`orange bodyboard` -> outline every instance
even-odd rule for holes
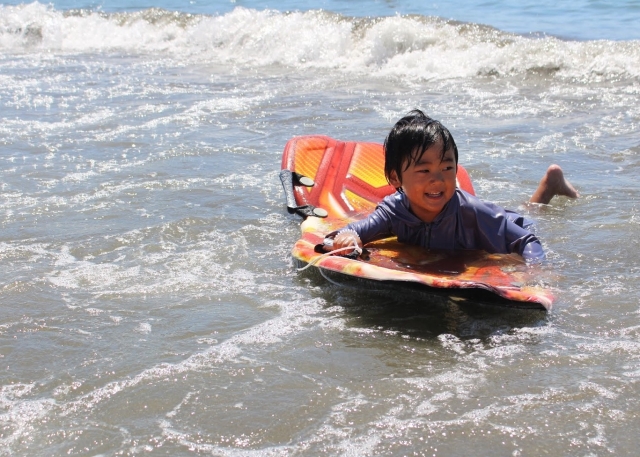
[[[550,290],[534,285],[524,261],[517,255],[490,254],[482,251],[459,251],[447,253],[399,243],[393,237],[367,244],[367,257],[355,259],[339,256],[323,256],[314,249],[323,242],[325,235],[353,221],[367,216],[385,196],[396,191],[388,183],[384,175],[384,152],[381,144],[361,142],[342,142],[326,136],[303,136],[293,138],[285,145],[280,176],[285,190],[289,212],[295,212],[306,218],[301,225],[302,235],[291,250],[293,257],[304,263],[311,263],[318,268],[370,280],[420,284],[433,288],[455,290],[485,290],[515,307],[550,309],[554,299]],[[458,186],[471,194],[475,194],[469,175],[462,166],[458,166]]]

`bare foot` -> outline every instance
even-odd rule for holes
[[[549,166],[549,167],[540,182],[536,190],[531,197],[530,202],[548,204],[554,196],[559,195],[565,196],[571,198],[578,198],[579,194],[571,184],[564,176],[563,172],[560,166],[553,164]]]

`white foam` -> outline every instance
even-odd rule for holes
[[[136,327],[135,331],[137,332],[145,335],[151,333],[152,329],[152,328],[151,324],[144,322],[146,323],[141,323]]]
[[[31,436],[37,428],[42,419],[46,418],[57,403],[52,399],[25,399],[22,397],[27,397],[36,386],[32,384],[15,383],[15,384],[0,386],[0,423],[10,427],[3,428],[6,431],[13,429],[14,433],[3,433],[0,437],[0,448],[4,450],[10,449],[24,436]]]
[[[148,55],[183,62],[209,62],[216,65],[259,67],[282,66],[301,70],[324,69],[336,73],[354,73],[421,81],[455,78],[468,78],[532,73],[581,79],[636,78],[640,76],[640,48],[635,41],[564,41],[553,37],[533,38],[515,35],[480,25],[448,22],[440,19],[417,16],[396,16],[367,19],[346,17],[321,11],[286,13],[253,10],[239,7],[224,15],[214,16],[181,14],[155,9],[132,13],[108,14],[88,11],[81,15],[69,15],[37,3],[17,6],[0,6],[0,48],[6,52],[32,53],[123,52]],[[30,102],[47,103],[46,99]],[[234,106],[240,101],[233,99]]]

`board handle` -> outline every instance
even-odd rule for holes
[[[298,205],[295,198],[294,184],[300,184],[301,177],[298,174],[287,169],[282,169],[279,175],[284,191],[288,213],[295,213],[305,218],[309,216],[323,217],[327,217],[328,213],[324,209],[315,207],[309,204],[305,205]]]

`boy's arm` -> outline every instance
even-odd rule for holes
[[[374,212],[364,219],[350,223],[346,227],[327,236],[331,237],[335,233],[331,250],[343,249],[357,245],[360,249],[367,243],[391,235],[390,226],[390,216],[388,212],[378,206]],[[348,254],[351,252],[345,251],[341,251],[341,255]]]
[[[535,234],[517,224],[504,215],[504,236],[507,252],[521,255],[527,263],[540,263],[546,258],[540,241]]]
[[[389,214],[381,208],[379,206],[375,211],[366,218],[349,224],[344,229],[355,231],[364,244],[391,235],[391,228]]]
[[[528,238],[522,242],[526,242],[525,243],[523,248],[521,254],[527,263],[532,264],[539,263],[545,260],[546,257],[540,241],[534,234],[533,237],[534,239]]]
[[[489,202],[484,202],[484,207],[476,205],[477,229],[476,238],[479,242],[481,248],[488,252],[501,253],[515,253],[520,255],[529,263],[538,263],[546,259],[540,240],[530,231],[514,221],[514,219],[523,222],[524,218],[517,213],[509,212],[503,208]]]

